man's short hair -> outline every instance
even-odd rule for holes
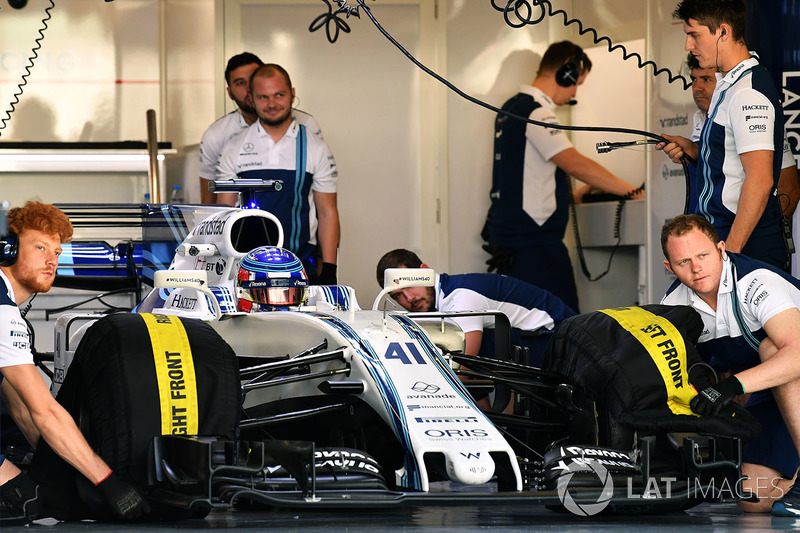
[[[673,17],[688,23],[689,19],[693,19],[707,27],[714,34],[723,22],[731,26],[733,39],[737,41],[743,41],[745,35],[747,10],[743,0],[681,0],[673,13]]]
[[[260,66],[264,64],[260,58],[254,54],[249,52],[244,52],[233,56],[228,60],[225,71],[226,84],[230,85],[230,75],[232,71],[242,66],[253,64],[256,64]]]
[[[699,230],[708,236],[715,245],[720,241],[718,233],[716,229],[708,220],[701,216],[694,214],[683,214],[675,217],[663,225],[661,233],[661,245],[663,254],[668,261],[670,260],[667,250],[667,242],[670,237],[679,237],[695,229]]]
[[[562,66],[570,61],[574,61],[580,69],[580,75],[591,71],[592,63],[581,47],[569,41],[561,41],[550,45],[544,54],[540,63],[537,75],[547,72],[555,72]]]
[[[379,286],[383,287],[384,279],[384,273],[387,268],[419,268],[423,263],[416,253],[405,249],[396,249],[387,253],[379,260],[376,271],[377,279]]]
[[[68,217],[59,209],[53,205],[29,200],[23,207],[12,208],[8,213],[8,219],[9,229],[18,235],[27,230],[37,230],[50,235],[59,235],[61,243],[70,242],[73,234],[73,227]]]
[[[290,90],[292,89],[292,83],[288,73],[281,65],[271,64],[264,64],[254,71],[251,77],[250,84],[250,91],[253,92],[253,80],[258,77],[269,78],[278,75],[280,75],[284,77]]]
[[[697,58],[690,52],[687,57],[687,65],[690,71],[693,70],[698,69],[702,69]]]

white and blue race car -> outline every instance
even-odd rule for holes
[[[89,440],[112,441],[92,418],[118,420],[126,440],[144,442],[113,458],[103,457],[130,476],[158,509],[175,509],[193,516],[245,500],[273,506],[324,507],[485,504],[523,502],[581,511],[651,512],[690,507],[700,502],[738,500],[742,495],[724,491],[740,479],[740,436],[724,425],[708,431],[683,417],[656,427],[626,428],[624,440],[609,438],[601,391],[587,390],[576,376],[514,364],[502,315],[477,309],[496,318],[498,346],[495,360],[464,356],[464,335],[445,313],[408,313],[386,305],[386,294],[409,284],[434,283],[432,270],[388,270],[384,290],[369,310],[361,309],[352,288],[344,286],[311,286],[307,301],[289,310],[252,313],[238,312],[236,277],[241,260],[253,247],[283,245],[282,229],[275,217],[265,211],[201,206],[142,207],[143,241],[124,245],[130,250],[141,249],[142,264],[117,251],[108,256],[126,263],[125,273],[153,286],[131,314],[105,317],[75,313],[60,316],[56,329],[54,392],[80,422]],[[203,422],[203,410],[212,409],[222,382],[235,384],[235,401],[224,402],[229,430],[216,432]],[[92,383],[68,384],[81,367],[80,380],[122,381],[105,394],[125,396],[104,403],[121,405],[115,413],[96,414],[98,401],[73,390],[108,390]],[[118,358],[143,358],[134,365],[104,365],[135,369],[107,375],[85,371],[106,358],[109,350]],[[173,333],[155,334],[155,325],[187,324],[184,344],[173,344]],[[236,361],[232,368],[203,364],[200,357],[222,357],[229,349]],[[81,274],[81,243],[76,241],[68,252],[73,273]],[[171,248],[175,251],[169,266],[154,260],[156,251]],[[489,394],[497,408],[484,413],[474,398]],[[78,221],[90,207],[63,207]],[[185,413],[198,413],[199,423],[186,425]],[[196,403],[186,408],[187,386]],[[511,398],[514,413],[502,413]]]

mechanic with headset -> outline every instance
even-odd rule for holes
[[[149,512],[149,505],[132,486],[116,476],[106,463],[92,450],[69,413],[54,399],[34,364],[27,326],[17,306],[36,293],[48,291],[53,284],[62,243],[71,240],[72,226],[66,215],[53,205],[29,201],[24,207],[11,209],[8,213],[9,234],[0,236],[0,352],[0,389],[12,415],[34,448],[41,437],[59,455],[95,485],[115,514],[125,518],[135,518]],[[16,523],[26,523],[36,518],[42,510],[38,484],[0,455],[0,523],[3,527]]]
[[[744,40],[746,8],[742,0],[682,0],[674,11],[675,18],[681,19],[686,37],[685,48],[696,57],[701,67],[715,69],[717,81],[704,125],[697,143],[683,137],[663,135],[671,142],[658,144],[673,161],[678,162],[684,154],[697,161],[698,182],[694,188],[697,199],[689,201],[695,206],[693,212],[707,218],[716,228],[729,251],[742,253],[788,271],[791,231],[789,224],[782,224],[780,204],[776,194],[783,151],[784,124],[779,95],[768,72],[750,53]]]
[[[569,217],[570,175],[595,188],[621,196],[643,198],[643,193],[575,149],[563,130],[546,128],[509,117],[506,113],[558,125],[554,107],[574,103],[577,87],[583,83],[591,68],[591,62],[580,47],[568,41],[551,44],[543,56],[533,85],[520,87],[520,92],[505,103],[496,119],[491,204],[482,236],[489,244],[483,248],[490,252],[489,270],[508,275],[548,289],[573,309],[578,310],[577,291],[568,252],[563,240]]]
[[[250,78],[253,72],[264,63],[258,56],[249,52],[245,52],[232,56],[228,61],[225,71],[226,88],[228,95],[237,105],[237,109],[214,122],[203,134],[200,145],[199,168],[201,199],[201,203],[236,205],[238,200],[238,193],[224,193],[214,194],[208,190],[209,181],[215,179],[216,166],[223,147],[230,139],[250,126],[258,119],[250,94]],[[299,123],[305,125],[308,132],[322,139],[321,129],[311,115],[298,109],[292,108],[292,115]]]
[[[436,274],[435,287],[408,287],[394,291],[389,295],[400,305],[411,312],[443,312],[500,310],[510,319],[512,344],[528,348],[530,352],[528,364],[541,368],[543,355],[553,328],[563,320],[577,314],[558,297],[548,291],[511,277],[488,273],[477,273],[454,275]],[[492,317],[472,316],[452,319],[465,333],[465,354],[474,356],[495,357],[493,330],[487,327],[492,323]],[[415,253],[405,249],[396,249],[387,253],[379,260],[376,273],[379,285],[383,286],[384,272],[387,268],[428,268]]]
[[[692,85],[693,98],[698,110],[694,113],[691,140],[696,143],[699,141],[703,126],[708,115],[708,111],[717,81],[715,68],[702,68],[694,55],[690,52],[687,59]],[[787,130],[784,126],[782,166],[777,187],[779,201],[781,205],[782,213],[787,219],[791,219],[800,198],[800,184],[798,177],[797,165],[789,143]],[[690,163],[689,170],[693,175],[690,181],[691,186],[696,186],[696,165]],[[695,202],[693,207],[690,203],[689,211],[693,212],[699,195],[695,191],[690,196],[690,200]]]
[[[325,142],[315,134],[307,135],[307,128],[292,117],[292,105],[295,95],[289,75],[280,65],[266,64],[255,70],[250,79],[250,94],[259,119],[226,144],[220,156],[216,174],[217,179],[253,178],[283,180],[282,189],[255,194],[256,204],[248,207],[258,207],[274,214],[281,221],[286,237],[285,246],[302,260],[311,284],[336,285],[337,255],[340,234],[339,215],[337,205],[337,170],[334,158]]]
[[[728,251],[725,243],[720,241],[716,229],[707,219],[695,214],[677,216],[663,226],[661,236],[665,267],[678,277],[661,302],[665,305],[691,305],[703,318],[704,328],[697,345],[698,351],[715,370],[734,374],[699,392],[691,401],[690,408],[699,415],[714,415],[741,394],[750,394],[745,407],[762,423],[763,431],[744,451],[742,468],[743,488],[757,494],[761,502],[740,502],[745,511],[763,512],[770,511],[777,516],[800,516],[800,484],[792,484],[797,469],[800,444],[800,281],[771,265]]]

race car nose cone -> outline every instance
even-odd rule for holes
[[[495,468],[495,463],[487,451],[473,452],[468,451],[456,452],[444,452],[446,461],[448,477],[453,481],[467,484],[476,485],[488,482],[494,474]]]

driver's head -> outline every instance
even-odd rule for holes
[[[391,292],[390,296],[399,304],[407,310],[417,312],[429,312],[435,310],[435,287],[407,287]],[[404,249],[396,249],[387,253],[380,259],[376,270],[376,274],[379,285],[383,287],[384,272],[388,268],[429,268],[414,252]]]
[[[305,302],[307,298],[308,279],[301,261],[291,252],[282,248],[266,246],[254,249],[245,256],[240,265],[237,278],[237,295],[239,299],[239,309],[243,311],[267,310],[276,309],[299,305]]]

